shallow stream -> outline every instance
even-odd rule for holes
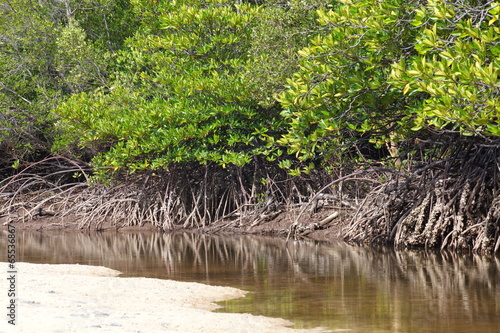
[[[236,287],[250,291],[246,297],[221,303],[223,312],[242,312],[288,319],[296,323],[295,328],[326,327],[333,331],[338,330],[353,332],[500,332],[500,257],[487,258],[473,255],[417,251],[396,251],[386,248],[367,248],[351,246],[343,243],[328,244],[310,241],[293,241],[287,245],[283,239],[263,237],[234,235],[219,236],[181,233],[177,234],[136,233],[17,232],[17,261],[37,263],[99,265],[122,271],[124,276],[160,278]],[[6,232],[0,239],[0,249],[6,249]],[[0,258],[5,261],[5,251],[2,251]]]

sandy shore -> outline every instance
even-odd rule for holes
[[[278,333],[307,332],[303,330],[295,330],[285,327],[292,324],[285,320],[245,314],[214,313],[210,311],[218,307],[213,302],[244,296],[245,292],[234,288],[211,286],[201,284],[145,278],[118,278],[120,272],[102,267],[75,265],[45,265],[22,263],[17,263],[17,288],[18,293],[15,328],[7,323],[6,315],[2,315],[3,319],[0,324],[0,332],[65,332],[218,332],[274,332]],[[6,313],[8,304],[7,292],[4,292],[2,309]],[[4,281],[5,290],[9,285]],[[5,266],[7,272],[7,263],[0,263]]]

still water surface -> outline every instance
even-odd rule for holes
[[[500,257],[487,258],[471,255],[447,254],[432,252],[398,252],[385,248],[380,249],[353,247],[342,243],[328,244],[310,241],[290,242],[287,247],[283,239],[249,236],[221,236],[190,234],[133,233],[129,234],[99,233],[41,233],[17,232],[17,261],[37,263],[101,265],[124,272],[123,276],[161,278],[235,287],[251,291],[246,297],[221,303],[223,312],[245,312],[288,319],[296,323],[296,328],[326,327],[332,330],[344,330],[353,332],[500,332]],[[4,233],[0,239],[0,248],[6,249]]]

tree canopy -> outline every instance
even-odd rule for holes
[[[302,159],[308,159],[317,154],[328,156],[342,152],[367,140],[379,146],[385,144],[394,149],[398,142],[420,135],[425,135],[425,131],[455,133],[480,137],[498,137],[500,125],[498,102],[498,31],[498,2],[478,3],[471,2],[464,6],[463,2],[430,1],[426,2],[390,0],[380,1],[359,1],[338,3],[334,9],[318,11],[318,23],[328,28],[328,33],[321,33],[311,39],[311,45],[301,50],[300,70],[287,81],[288,89],[278,97],[283,107],[282,116],[289,121],[289,129],[280,140]]]
[[[131,6],[125,1],[103,1],[99,0],[77,1],[37,1],[13,0],[0,4],[0,129],[0,147],[3,155],[0,159],[1,164],[27,160],[33,161],[50,153],[55,134],[53,125],[61,117],[54,113],[55,108],[63,101],[71,95],[93,90],[106,85],[111,67],[110,57],[113,50],[120,47],[124,39],[136,29],[135,21],[131,15]]]
[[[332,159],[341,163],[400,156],[400,143],[431,133],[457,133],[487,141],[497,138],[500,132],[498,89],[500,5],[493,1],[404,1],[400,0],[322,1],[228,1],[222,0],[160,1],[88,0],[80,2],[70,0],[33,2],[16,0],[1,5],[2,16],[0,121],[3,129],[0,139],[5,151],[11,150],[10,163],[33,151],[57,151],[81,156],[84,150],[102,175],[111,175],[116,170],[130,172],[168,167],[172,163],[192,163],[242,166],[260,156],[297,174],[322,166]]]

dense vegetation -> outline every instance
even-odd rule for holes
[[[122,198],[120,202],[134,202],[135,208],[148,213],[137,214],[137,222],[146,216],[166,228],[179,223],[185,226],[210,223],[249,206],[259,207],[259,214],[270,213],[271,203],[300,201],[339,177],[365,168],[377,171],[372,180],[382,182],[384,187],[373,190],[391,197],[357,212],[358,219],[351,227],[351,239],[390,242],[405,245],[449,246],[487,251],[500,248],[499,166],[500,162],[500,3],[484,0],[435,0],[285,1],[277,0],[233,1],[216,0],[152,1],[127,0],[41,1],[14,0],[0,5],[1,16],[0,63],[0,172],[4,178],[23,170],[23,166],[42,167],[41,160],[53,155],[63,156],[65,166],[76,164],[81,172],[92,167],[93,182],[133,182],[138,189],[162,194],[148,201]],[[396,202],[403,194],[407,200]]]

